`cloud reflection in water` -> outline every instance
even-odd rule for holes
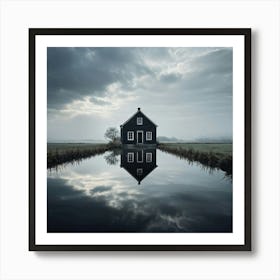
[[[118,166],[108,166],[102,155],[94,158],[85,160],[78,166],[68,166],[60,172],[49,172],[48,177],[48,232],[232,232],[232,188],[231,181],[224,179],[223,172],[215,171],[210,174],[195,165],[190,165],[185,161],[158,151],[158,168],[147,177],[139,187],[131,176]]]

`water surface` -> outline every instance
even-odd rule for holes
[[[154,155],[152,150],[141,154],[134,151],[134,159],[124,151],[115,153],[109,152],[83,160],[78,164],[68,164],[55,170],[48,170],[48,232],[232,232],[232,183],[230,178],[226,177],[224,172],[217,170],[210,171],[204,168],[199,164],[190,164],[185,160],[169,154],[156,150]],[[147,152],[153,155],[146,156]]]

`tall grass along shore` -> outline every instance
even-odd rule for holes
[[[115,145],[110,144],[89,144],[77,143],[73,144],[63,143],[47,143],[47,168],[51,168],[68,162],[79,161],[79,160],[103,153],[114,148],[116,148]]]
[[[232,144],[211,144],[179,143],[173,143],[169,144],[162,143],[157,146],[162,151],[173,154],[177,156],[188,160],[191,162],[198,162],[207,167],[212,168],[217,168],[225,171],[227,175],[232,175]]]
[[[181,158],[186,159],[191,162],[198,162],[207,167],[212,168],[218,168],[226,172],[227,175],[232,175],[232,144],[216,144],[182,143],[159,143],[158,147],[161,151],[173,154]],[[107,151],[121,148],[121,144],[115,144],[111,143],[105,144],[71,143],[47,143],[47,168],[52,168],[65,163],[77,161],[93,156],[101,154]]]

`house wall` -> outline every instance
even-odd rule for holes
[[[135,178],[139,183],[150,173],[157,167],[156,149],[155,147],[153,148],[126,148],[122,149],[121,156],[121,162],[120,166],[123,168]],[[152,155],[152,160],[151,162],[147,162],[147,153],[151,153]],[[128,153],[133,153],[133,161],[129,162],[128,159]],[[137,152],[142,154],[142,161],[137,160],[140,158],[137,156]],[[142,170],[142,174],[138,174],[137,172],[138,168]]]
[[[123,148],[121,154],[121,167],[128,165],[129,166],[137,166],[135,167],[142,165],[149,166],[155,166],[156,164],[156,148],[143,148],[145,149],[137,148]],[[138,162],[137,159],[137,153],[141,152],[143,156],[143,158],[142,162]],[[151,162],[147,162],[146,159],[146,155],[147,153],[151,153],[152,155],[152,160]],[[133,162],[128,162],[128,153],[132,153],[134,154],[133,158],[134,158]]]
[[[143,115],[141,111],[139,111],[124,125],[121,128],[121,138],[122,144],[137,144],[137,131],[143,131],[143,144],[156,144],[156,126],[148,119]],[[127,139],[127,132],[129,131],[133,131],[134,133],[134,140],[132,141]],[[147,130],[152,132],[152,140],[147,141],[146,138],[146,134]],[[141,125],[137,125],[137,117],[142,117],[143,119],[143,124]]]

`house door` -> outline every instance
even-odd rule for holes
[[[143,142],[143,131],[137,131],[137,144],[142,144]]]
[[[137,151],[137,162],[143,163],[141,162],[143,162],[143,150],[139,151]]]

